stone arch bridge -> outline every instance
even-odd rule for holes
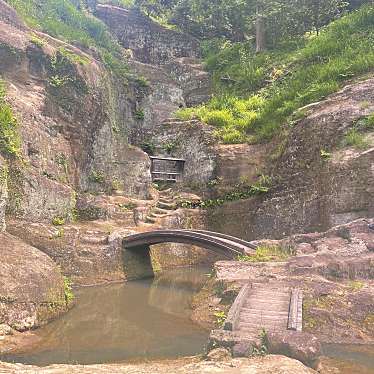
[[[231,259],[241,254],[249,253],[254,251],[256,247],[244,240],[231,236],[214,232],[202,230],[157,230],[131,235],[123,238],[123,252],[125,272],[128,279],[136,279],[150,277],[154,275],[151,263],[150,254],[150,246],[157,244],[168,243],[177,243],[188,244],[199,247]]]

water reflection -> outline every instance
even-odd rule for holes
[[[77,305],[65,316],[40,329],[38,333],[44,340],[34,353],[0,358],[4,360],[41,365],[55,363],[77,363],[86,364],[123,361],[127,359],[146,358],[176,357],[201,353],[206,342],[208,332],[189,321],[191,297],[202,286],[207,269],[201,268],[179,269],[162,275],[154,280],[147,280],[107,286],[82,289],[77,291]]]
[[[374,374],[374,345],[354,345],[332,344],[325,344],[323,347],[324,354],[331,359],[331,364],[338,369],[340,374]]]

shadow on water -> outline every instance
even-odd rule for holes
[[[190,321],[191,310],[190,306],[192,297],[202,286],[206,279],[207,268],[186,268],[167,272],[154,279],[145,280],[113,285],[80,289],[76,291],[77,304],[71,311],[61,318],[38,330],[37,334],[42,338],[42,343],[31,353],[0,357],[4,361],[20,362],[29,364],[44,365],[55,363],[74,363],[87,364],[117,362],[127,360],[161,358],[172,358],[202,353],[209,333]]]

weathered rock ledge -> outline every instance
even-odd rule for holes
[[[140,364],[96,365],[83,366],[81,365],[54,365],[42,368],[33,366],[28,366],[20,364],[11,364],[0,362],[0,372],[5,374],[8,373],[34,373],[32,374],[41,373],[49,374],[76,373],[98,374],[105,373],[123,373],[142,374],[157,373],[161,374],[165,373],[186,374],[215,373],[230,374],[240,373],[247,374],[302,374],[315,373],[315,371],[306,367],[298,361],[282,356],[267,356],[262,358],[244,359],[236,359],[232,360],[227,358],[223,361],[219,362],[215,361],[201,361],[198,359],[186,359]]]

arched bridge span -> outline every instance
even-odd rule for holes
[[[179,243],[197,246],[231,259],[241,254],[248,253],[255,250],[255,246],[241,239],[224,234],[203,230],[157,230],[131,235],[123,238],[124,262],[125,269],[129,279],[135,279],[153,275],[149,251],[149,247],[156,244],[169,243]]]
[[[228,235],[202,230],[156,230],[132,235],[124,238],[123,241],[123,246],[128,249],[135,249],[156,244],[169,243],[180,243],[194,245],[223,255],[229,258],[252,251],[256,248],[248,242]]]

